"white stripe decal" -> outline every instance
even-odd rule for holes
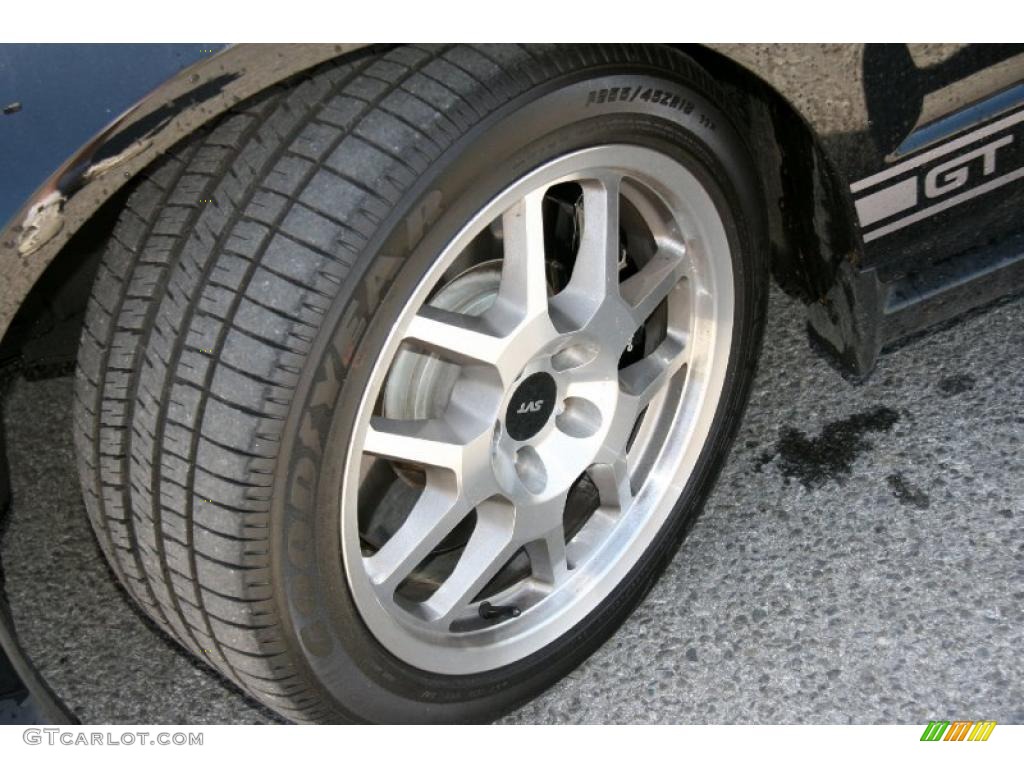
[[[949,198],[940,203],[929,207],[863,235],[864,242],[869,242],[885,235],[903,228],[934,214],[942,211],[975,197],[1024,177],[1024,167],[992,180],[963,193]]]
[[[973,142],[1021,122],[1024,121],[1024,111],[1019,111],[1002,119],[983,127],[976,131],[961,137],[876,174],[853,183],[850,188],[852,193],[857,193],[923,164],[961,148]]]
[[[860,198],[855,201],[855,206],[862,229],[880,220],[913,207],[918,204],[918,177],[911,177],[902,181]]]

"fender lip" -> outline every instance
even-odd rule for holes
[[[0,582],[0,672],[6,664],[14,678],[21,683],[21,691],[13,691],[6,694],[0,692],[0,704],[6,698],[25,700],[16,704],[33,719],[42,722],[58,725],[74,725],[80,722],[56,695],[34,667],[18,642],[12,618]]]
[[[59,167],[0,231],[0,321],[1,340],[26,295],[71,236],[119,189],[174,144],[248,97],[324,62],[363,48],[367,44],[238,44],[186,68],[156,88],[105,128]]]
[[[53,724],[64,725],[78,724],[78,720],[54,693],[34,667],[18,641],[5,593],[2,562],[0,562],[0,679],[13,679],[15,689],[8,691],[0,690],[0,705],[7,703],[15,705],[30,718]],[[10,483],[6,458],[4,432],[0,418],[0,537],[3,530],[2,522],[11,498]]]

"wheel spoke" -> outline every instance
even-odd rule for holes
[[[607,459],[607,463],[598,463],[591,466],[587,471],[598,490],[602,506],[616,508],[622,511],[627,510],[632,503],[633,498],[627,462],[623,455],[612,455],[609,451],[603,458]]]
[[[622,298],[630,308],[636,328],[643,324],[684,277],[684,259],[677,254],[671,253],[663,249],[658,251],[648,264],[640,271],[623,282],[621,286]]]
[[[543,216],[543,201],[545,190],[541,189],[527,195],[502,215],[502,227],[504,243],[504,257],[499,295],[502,301],[514,308],[521,319],[529,319],[547,312],[548,291],[546,273]]]
[[[618,294],[620,247],[619,221],[620,215],[619,193],[620,187],[620,176],[609,173],[599,177],[581,182],[583,193],[583,224],[578,253],[568,288],[576,297],[589,299],[593,303],[601,303],[607,296]]]
[[[529,556],[534,577],[553,587],[563,582],[568,576],[568,562],[567,558],[564,527],[559,519],[558,524],[541,538],[534,540],[526,545],[526,550]]]
[[[515,553],[519,545],[514,535],[514,511],[509,503],[502,501],[487,501],[477,505],[477,520],[472,534],[455,568],[438,589],[423,605],[430,622],[445,628],[456,618],[463,614],[473,599],[501,569]]]
[[[444,422],[437,420],[402,420],[373,417],[367,431],[364,448],[366,452],[382,458],[407,462],[428,467],[438,467],[452,470],[459,477],[464,470],[466,445],[458,440]]]
[[[483,318],[456,313],[426,305],[412,318],[403,338],[416,342],[456,362],[467,363],[480,362],[496,366],[507,344],[506,340],[498,335],[490,332]]]
[[[686,365],[685,347],[678,339],[668,336],[651,354],[620,371],[619,375],[621,391],[619,409],[631,413],[634,420],[639,414],[668,383],[671,378]]]
[[[460,496],[436,483],[429,483],[398,530],[376,553],[364,561],[372,582],[390,598],[396,588],[427,555],[463,520],[470,510],[470,505]]]

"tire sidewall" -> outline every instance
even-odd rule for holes
[[[275,599],[293,649],[301,653],[300,673],[338,705],[328,719],[350,718],[353,712],[374,721],[479,721],[493,718],[559,679],[601,644],[650,588],[695,516],[723,460],[746,398],[759,345],[767,273],[760,250],[759,218],[748,155],[727,117],[699,90],[662,71],[631,67],[626,73],[581,72],[540,84],[486,117],[445,152],[399,203],[357,262],[326,317],[304,367],[283,435],[271,515],[271,556]],[[367,630],[349,593],[340,549],[340,502],[342,477],[357,409],[385,338],[421,278],[457,231],[490,199],[517,178],[559,155],[603,143],[632,143],[656,149],[676,157],[705,184],[719,210],[729,238],[736,295],[733,340],[723,394],[706,443],[688,485],[654,542],[611,596],[559,640],[523,660],[491,672],[461,676],[438,675],[413,668],[388,652]]]

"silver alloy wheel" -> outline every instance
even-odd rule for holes
[[[724,225],[711,196],[696,176],[668,155],[631,145],[605,145],[567,154],[525,175],[488,203],[443,250],[401,314],[382,349],[359,408],[346,460],[340,515],[344,570],[358,611],[378,641],[398,658],[422,670],[465,675],[495,669],[523,658],[561,637],[610,595],[651,544],[681,496],[707,438],[723,386],[731,346],[734,296],[731,256]],[[544,196],[553,186],[570,182],[581,189],[582,219],[575,265],[564,288],[552,295],[545,262]],[[500,231],[503,253],[496,293],[470,310],[452,310],[439,299],[461,254],[487,229]],[[359,505],[369,466],[382,461],[392,465],[415,494],[394,530],[371,546],[366,541],[367,504]],[[440,362],[448,371],[438,404],[399,417],[381,406],[388,383],[411,353]],[[620,282],[623,253],[619,214],[627,207],[641,219],[654,246],[644,264]],[[451,566],[425,596],[409,600],[401,591],[419,566],[444,548],[455,549]],[[566,537],[566,499],[584,474],[600,495],[596,510]],[[623,353],[657,314],[662,328],[642,358],[622,366]],[[525,553],[527,575],[503,583],[495,578]],[[424,386],[425,377],[403,375],[403,387]]]

